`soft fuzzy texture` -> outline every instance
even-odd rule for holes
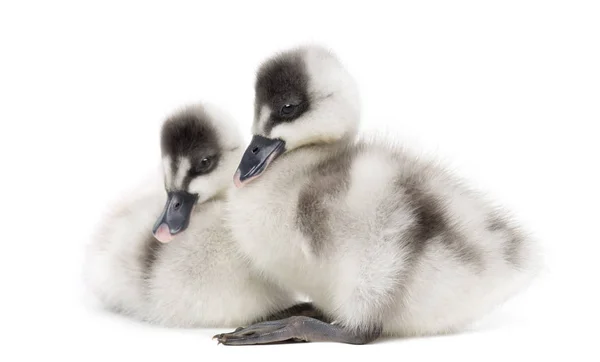
[[[234,193],[230,201],[229,222],[242,251],[264,275],[279,284],[307,294],[318,307],[344,327],[368,337],[379,334],[408,336],[444,333],[460,330],[481,317],[525,287],[538,272],[540,265],[536,242],[523,231],[507,213],[443,168],[384,140],[356,138],[359,121],[357,93],[350,76],[332,54],[318,47],[303,47],[281,53],[266,61],[259,71],[256,84],[256,115],[253,133],[285,141],[286,152],[270,164],[263,174]],[[277,114],[285,103],[297,106],[292,116]]]
[[[167,326],[190,327],[232,327],[253,322],[292,305],[295,298],[281,288],[260,278],[240,255],[230,233],[224,222],[224,206],[236,161],[239,157],[241,137],[229,118],[214,106],[196,105],[181,110],[168,119],[162,131],[164,188],[158,175],[152,185],[140,185],[140,189],[121,199],[101,221],[99,228],[87,250],[85,273],[88,286],[104,307],[146,321]],[[165,189],[176,190],[183,187],[186,191],[199,194],[199,202],[193,212],[189,228],[168,244],[162,244],[155,240],[151,230],[167,199]],[[194,163],[209,155],[216,159],[209,172],[196,175],[190,171]]]

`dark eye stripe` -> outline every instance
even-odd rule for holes
[[[303,51],[285,54],[266,62],[260,67],[256,78],[255,89],[255,122],[258,122],[261,111],[266,104],[272,111],[262,130],[268,136],[276,125],[283,122],[290,122],[302,115],[309,107],[310,99],[308,89],[309,79],[303,57]],[[285,104],[296,105],[294,111],[289,114],[282,114],[282,108]]]
[[[209,174],[217,168],[220,160],[220,155],[215,155],[208,157],[211,161],[210,165],[204,170],[196,170],[196,168],[205,157],[200,158],[192,161],[192,166],[185,177],[182,184],[182,188],[186,191],[190,183],[197,177],[204,176]]]
[[[275,108],[277,111],[272,111],[264,125],[263,128],[266,136],[269,136],[273,128],[277,125],[282,123],[291,122],[301,117],[305,113],[309,110],[309,101],[304,101],[294,106],[295,107],[291,113],[287,115],[282,115],[281,110],[283,107],[279,108],[273,107],[268,108]],[[277,109],[280,109],[278,112]]]

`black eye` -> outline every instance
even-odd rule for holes
[[[200,166],[204,168],[208,167],[209,165],[210,167],[211,161],[209,158],[203,158],[200,163]]]
[[[200,173],[204,172],[208,170],[212,164],[212,162],[211,158],[207,157],[205,157],[196,165],[195,170],[196,173]]]
[[[289,116],[293,114],[297,107],[296,105],[290,104],[286,104],[281,108],[280,113],[280,115],[283,116]]]

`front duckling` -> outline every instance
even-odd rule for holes
[[[240,157],[242,140],[238,130],[228,116],[215,107],[206,104],[190,106],[174,114],[164,123],[161,134],[165,193],[159,186],[144,193],[136,193],[116,207],[113,213],[102,221],[101,228],[87,250],[86,275],[88,284],[103,306],[138,319],[166,326],[189,327],[225,327],[296,314],[314,314],[310,304],[293,305],[295,296],[281,288],[260,278],[240,255],[230,233],[223,220],[226,216],[225,204],[232,174]]]
[[[287,340],[331,341],[355,344],[369,343],[382,335],[404,336],[427,335],[456,331],[475,321],[526,286],[539,268],[536,243],[524,234],[508,215],[443,169],[385,142],[355,140],[359,123],[358,93],[351,76],[331,53],[318,47],[302,47],[276,55],[261,66],[256,77],[254,135],[233,178],[238,190],[231,197],[231,224],[234,237],[241,249],[265,275],[310,297],[318,308],[337,323],[329,324],[306,317],[294,317],[275,323],[259,324],[231,333],[216,336],[221,343],[232,345],[269,343]]]

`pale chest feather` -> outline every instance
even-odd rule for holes
[[[294,284],[292,288],[306,292],[315,286],[315,280],[319,278],[320,263],[310,249],[310,243],[298,227],[297,222],[297,202],[300,185],[288,185],[284,187],[276,183],[271,183],[267,190],[261,185],[251,185],[246,189],[239,190],[232,196],[233,201],[229,207],[229,215],[232,232],[235,240],[239,243],[240,251],[249,258],[256,267],[272,278],[289,287],[290,282]]]

